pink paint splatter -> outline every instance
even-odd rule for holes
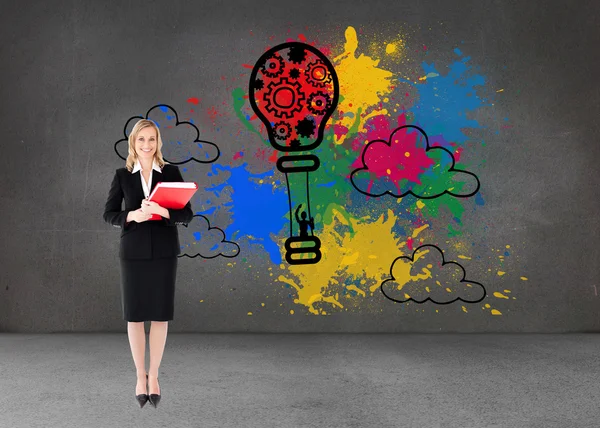
[[[348,133],[348,128],[345,126],[337,124],[335,124],[333,128],[335,136],[339,139],[340,138]]]
[[[389,120],[384,114],[370,118],[365,125],[366,133],[362,133],[353,141],[352,148],[356,150],[367,150],[364,154],[364,161],[369,171],[379,177],[394,183],[398,186],[399,181],[406,180],[420,184],[419,176],[436,162],[428,157],[425,148],[424,136],[413,128],[405,128],[392,131]],[[351,165],[352,169],[363,168],[362,154]],[[406,118],[401,114],[398,118],[398,127],[406,125]],[[371,142],[376,141],[371,144],[366,145],[365,141]]]
[[[243,151],[242,151],[235,153],[233,157],[233,160],[236,160],[243,157],[244,155]]]

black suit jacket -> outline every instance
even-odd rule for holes
[[[139,209],[144,198],[144,194],[139,171],[133,174],[125,168],[118,168],[116,172],[111,185],[105,207],[103,218],[109,224],[122,229],[121,234],[119,256],[125,259],[146,259],[178,256],[181,252],[177,224],[187,224],[193,219],[193,213],[190,202],[182,209],[169,209],[170,219],[163,218],[157,221],[147,221],[139,223],[133,221],[126,223],[126,219],[129,212]],[[178,167],[174,165],[165,164],[161,173],[153,171],[150,193],[158,182],[179,182],[184,181]],[[122,209],[123,199],[126,207]]]

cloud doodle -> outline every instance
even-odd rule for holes
[[[180,230],[180,236],[183,253],[177,257],[187,257],[191,258],[200,257],[206,259],[211,259],[220,256],[228,258],[236,257],[240,253],[240,248],[238,244],[234,242],[226,240],[224,231],[217,227],[211,227],[208,218],[202,215],[195,215],[189,225]],[[189,226],[195,223],[196,227],[192,228]]]
[[[177,113],[174,108],[165,104],[159,104],[149,109],[145,116],[133,116],[126,123],[124,129],[125,138],[116,142],[114,146],[115,151],[120,158],[124,160],[128,157],[128,137],[135,124],[141,119],[148,119],[156,123],[160,130],[163,144],[162,150],[164,159],[170,164],[179,165],[194,161],[200,163],[211,163],[217,160],[221,154],[217,145],[211,142],[199,139],[199,130],[193,123],[185,121],[179,121]]]
[[[380,289],[386,298],[399,303],[405,303],[411,301],[421,304],[427,301],[442,305],[460,301],[467,303],[477,303],[483,300],[486,295],[485,287],[477,282],[467,280],[465,269],[458,263],[444,260],[444,255],[441,249],[434,245],[423,245],[415,249],[411,257],[401,256],[395,259],[390,268],[391,277],[382,282]]]
[[[353,170],[350,177],[353,187],[359,192],[372,197],[379,197],[387,194],[400,198],[410,194],[421,199],[432,199],[447,194],[461,199],[475,195],[480,187],[480,182],[477,176],[470,172],[454,168],[455,162],[453,154],[445,148],[437,146],[430,146],[428,137],[424,130],[417,126],[411,125],[404,125],[395,129],[390,136],[389,141],[379,140],[370,141],[365,147],[361,156],[363,167]],[[462,191],[465,185],[475,189],[470,191]]]

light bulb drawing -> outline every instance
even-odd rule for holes
[[[251,107],[265,125],[271,146],[284,154],[278,158],[276,165],[279,171],[285,174],[288,193],[290,224],[290,235],[285,242],[286,260],[289,264],[317,264],[321,260],[320,241],[314,233],[315,225],[311,212],[308,173],[317,170],[320,165],[319,158],[313,153],[306,153],[315,149],[322,143],[325,126],[337,106],[339,95],[339,81],[333,65],[323,53],[313,46],[299,42],[288,42],[275,46],[267,51],[258,59],[251,73],[249,85],[249,99]],[[294,235],[294,224],[297,224],[298,234]]]

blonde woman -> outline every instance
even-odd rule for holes
[[[117,168],[108,194],[103,217],[106,222],[121,229],[119,254],[121,271],[122,312],[127,324],[129,342],[137,373],[136,398],[141,408],[149,401],[155,409],[161,398],[158,376],[158,372],[165,346],[169,321],[174,317],[174,296],[177,266],[177,255],[181,253],[177,225],[189,223],[194,218],[190,202],[181,210],[163,208],[155,202],[146,200],[158,182],[172,182],[183,181],[179,168],[164,161],[161,150],[162,142],[159,129],[153,121],[142,119],[135,124],[128,138],[129,150],[125,168]],[[145,368],[145,335],[144,321],[151,321],[149,336],[150,362],[148,373]],[[148,221],[152,213],[162,216],[161,220]],[[123,199],[126,205],[122,210]]]

